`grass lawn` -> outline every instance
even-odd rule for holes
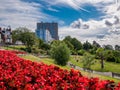
[[[9,50],[20,50],[20,48],[25,48],[25,46],[23,45],[10,45],[8,46],[1,47],[4,49]]]
[[[57,66],[63,69],[71,70],[70,69],[70,67],[66,66],[60,66],[55,64],[53,59],[49,58],[39,58],[35,56],[28,54],[30,55],[20,56],[23,58],[27,59],[38,62],[42,62],[46,64],[51,65],[52,64]],[[96,74],[92,74],[84,71],[79,71],[83,74],[82,75],[89,77],[98,77],[103,80],[114,80],[116,82],[120,82],[120,80],[118,79],[113,78],[109,77]],[[82,58],[82,57],[81,56],[81,58]],[[71,60],[70,59],[70,61],[71,61]]]
[[[120,63],[108,62],[104,61],[104,66],[105,66],[103,70],[101,68],[100,60],[96,60],[96,63],[93,65],[91,67],[92,70],[101,71],[109,72],[113,72],[120,73],[120,69],[119,66],[120,68]],[[70,62],[80,67],[83,67],[82,61],[83,57],[82,56],[78,56],[77,59],[80,61],[76,62],[75,58],[77,57],[73,56],[72,56],[70,60]]]
[[[21,56],[23,58],[33,61],[38,62],[42,62],[48,65],[51,65],[52,64],[61,68],[64,69],[70,70],[70,67],[66,66],[60,66],[55,64],[53,59],[49,58],[39,58],[30,54],[29,55]]]

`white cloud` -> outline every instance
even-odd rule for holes
[[[84,21],[80,19],[77,20],[72,23],[71,23],[70,27],[68,27],[60,28],[60,32],[58,33],[62,36],[65,36],[70,35],[70,36],[78,38],[79,40],[83,42],[87,40],[91,42],[94,40],[95,40],[101,44],[101,45],[103,44],[107,44],[116,45],[116,44],[120,45],[120,40],[119,42],[120,38],[120,12],[119,7],[120,9],[120,4],[118,3],[116,4],[111,2],[113,1],[109,0],[110,1],[109,3],[105,2],[106,3],[102,8],[101,10],[106,11],[106,16],[104,17],[102,17],[102,19],[98,21],[99,20],[94,20]],[[96,4],[96,7],[98,3],[100,6],[100,2],[96,2],[95,6]],[[101,1],[102,2],[103,0],[98,0]],[[98,9],[101,7],[97,7]],[[95,0],[97,1],[99,1],[97,0]]]
[[[82,5],[88,3],[96,6],[97,7],[101,7],[101,2],[103,4],[107,4],[105,5],[112,3],[116,3],[116,0],[41,0],[43,1],[50,4],[52,6],[56,5],[56,6],[60,7],[58,6],[69,7],[75,8],[74,9],[79,11],[80,9],[86,12],[91,12],[86,9],[82,8]]]
[[[43,20],[44,18],[48,18],[49,16],[41,12],[40,13],[40,9],[41,5],[37,3],[31,3],[23,2],[19,0],[2,0],[0,3],[0,25],[5,27],[9,25],[13,28],[11,29],[13,29],[20,26],[22,27],[24,26],[29,28],[33,30],[36,28],[36,24],[39,20]]]
[[[59,10],[49,7],[48,10],[55,12],[59,12]]]

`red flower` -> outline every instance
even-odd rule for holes
[[[0,50],[0,90],[6,90],[10,89],[11,90],[17,89],[18,90],[112,90],[110,86],[110,85],[115,82],[107,80],[101,81],[97,78],[90,78],[90,79],[81,75],[81,73],[77,70],[72,69],[69,71],[61,69],[60,68],[53,65],[48,66],[48,65],[42,63],[38,63],[23,59],[17,56],[16,54],[23,54],[23,52],[15,51]],[[120,83],[115,87],[113,88],[116,90],[120,90]]]

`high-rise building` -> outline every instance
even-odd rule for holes
[[[59,39],[58,34],[58,23],[53,22],[51,23],[45,22],[47,23],[40,22],[42,23],[37,23],[37,27],[36,32],[37,37],[41,38],[42,40],[48,43],[49,42],[50,42],[54,40],[58,40]]]

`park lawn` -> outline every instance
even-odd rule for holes
[[[120,63],[117,63],[104,61],[104,68],[102,71],[101,67],[100,60],[96,60],[96,62],[93,66],[92,64],[91,69],[93,70],[107,72],[113,72],[120,73],[120,69],[119,66],[120,68]],[[70,62],[80,67],[83,67],[83,63],[82,62],[83,56],[78,56],[76,59],[75,56],[72,56],[70,60]],[[75,60],[78,59],[78,62]]]
[[[71,68],[67,66],[60,66],[55,64],[53,59],[49,58],[39,58],[35,56],[28,54],[29,55],[22,56],[20,57],[27,59],[32,60],[30,61],[42,62],[48,65],[52,65],[51,64],[59,67],[63,69],[65,69],[70,70]],[[113,80],[117,83],[120,82],[120,80],[118,79],[117,79],[110,77],[100,75],[96,74],[88,73],[90,72],[80,71],[82,74],[83,75],[89,77],[97,77],[101,79],[102,80]]]
[[[37,62],[41,61],[41,59],[33,55],[30,54],[19,56],[25,59]]]
[[[58,65],[55,64],[53,59],[49,58],[41,58],[34,56],[30,54],[22,56],[21,57],[25,59],[26,59],[37,62],[42,62],[48,65],[54,65],[60,67],[60,68],[70,70],[70,67],[66,66],[62,66]]]
[[[10,46],[6,46],[2,47],[3,49],[10,50],[21,50],[21,48],[25,48],[25,45],[8,45]]]

